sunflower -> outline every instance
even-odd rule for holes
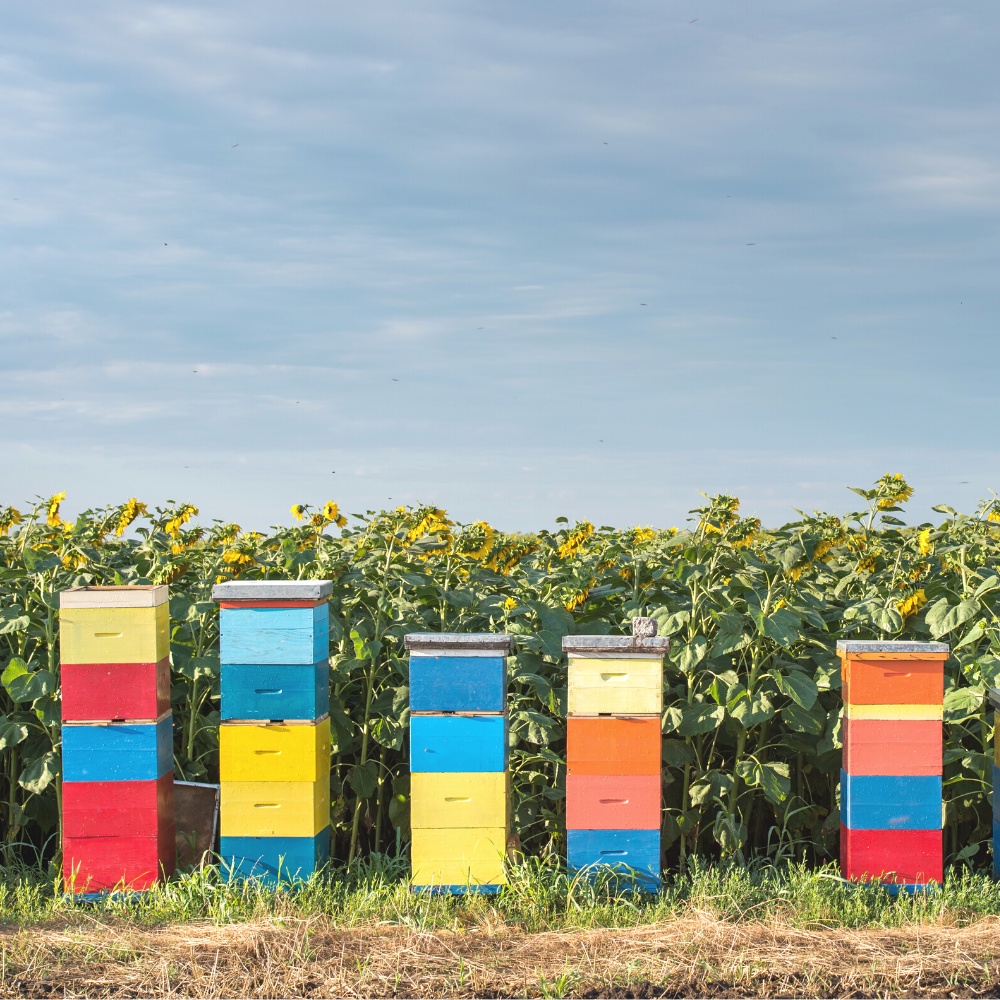
[[[50,527],[59,527],[63,522],[59,514],[61,502],[66,498],[66,490],[53,495],[48,501],[46,505],[46,524]]]
[[[132,497],[122,507],[114,533],[115,537],[121,537],[133,521],[141,515],[148,515],[148,510],[146,504]]]
[[[885,509],[907,501],[912,497],[914,491],[906,482],[900,474],[887,474],[882,476],[876,484],[876,490],[878,497],[877,505],[879,509]]]
[[[559,558],[569,559],[582,549],[587,540],[595,533],[594,525],[588,521],[577,522],[574,528],[569,534],[558,550]]]
[[[179,509],[175,511],[174,516],[167,521],[164,526],[166,533],[172,536],[177,536],[183,525],[188,523],[192,516],[199,514],[198,508],[191,504],[186,503],[181,505]]]
[[[0,536],[5,536],[13,526],[21,524],[23,520],[22,514],[11,506],[0,511]]]

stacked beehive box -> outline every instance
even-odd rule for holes
[[[409,651],[412,866],[413,888],[452,893],[498,891],[506,882],[504,860],[510,828],[510,807],[506,702],[507,661],[511,638],[504,634],[427,633],[406,635],[405,646]]]
[[[896,889],[901,886],[911,889],[943,878],[942,799],[943,748],[943,668],[950,651],[947,644],[893,641],[839,640],[837,647],[842,662],[843,724],[843,768],[841,774],[841,872],[847,878],[881,882]]]
[[[220,603],[221,703],[220,750],[220,851],[225,869],[237,877],[254,877],[269,882],[303,880],[328,861],[330,846],[329,599],[332,581],[235,581],[215,585],[212,597]]]
[[[631,873],[636,887],[653,891],[659,887],[661,867],[661,724],[663,659],[669,648],[669,639],[655,636],[655,620],[636,619],[633,636],[566,636],[562,642],[568,661],[567,769],[566,788],[567,863],[571,869],[588,869],[597,865]]]
[[[173,745],[170,691],[168,587],[164,586],[74,588],[60,593],[60,655],[61,659],[64,883],[67,891],[86,894],[115,889],[142,890],[172,873],[175,866],[173,799]]]
[[[992,771],[993,812],[993,870],[995,876],[1000,876],[1000,735],[997,731],[997,724],[1000,720],[996,715],[1000,710],[1000,689],[995,688],[989,690],[989,700],[990,706],[994,711],[994,752],[995,756]]]

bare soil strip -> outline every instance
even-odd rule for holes
[[[150,930],[95,922],[38,929],[0,928],[0,997],[539,997],[1000,997],[1000,918],[987,918],[963,928],[940,926],[858,930],[796,929],[780,923],[729,923],[696,912],[672,922],[627,929],[528,934],[500,923],[444,932],[394,925],[335,930],[321,918],[223,926],[185,924]]]

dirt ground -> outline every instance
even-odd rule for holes
[[[479,925],[460,932],[385,925],[350,930],[334,929],[320,919],[223,926],[190,923],[148,931],[98,922],[37,929],[0,928],[0,997],[627,997],[1000,997],[1000,920],[991,917],[964,928],[932,926],[867,930],[796,929],[779,924],[729,923],[696,913],[672,922],[629,929],[527,934],[503,925]]]

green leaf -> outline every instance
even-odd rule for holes
[[[931,509],[937,512],[949,514],[953,516],[957,515],[956,510],[947,504],[942,504],[931,507]]]
[[[763,620],[763,633],[784,648],[788,648],[800,638],[799,627],[800,621],[799,616],[786,608],[781,608]]]
[[[994,590],[1000,589],[1000,576],[993,575],[985,579],[976,590],[973,595],[974,599],[979,599],[984,595]]]
[[[348,774],[348,782],[359,798],[367,798],[374,794],[377,787],[377,780],[378,766],[376,761],[368,760],[363,767],[359,764],[351,767]]]
[[[791,730],[818,736],[823,734],[827,720],[826,713],[818,703],[808,711],[793,701],[782,708],[781,713],[782,717]]]
[[[842,747],[842,711],[839,707],[828,712],[823,736],[817,743],[816,752],[820,757]]]
[[[58,775],[60,771],[60,758],[54,751],[49,751],[41,757],[33,761],[23,769],[19,778],[19,785],[34,794],[41,794]]]
[[[984,693],[982,689],[974,687],[956,687],[948,691],[944,697],[944,721],[949,722],[960,722],[972,716],[977,715],[983,703]]]
[[[30,616],[24,613],[18,604],[13,606],[0,610],[0,635],[10,634],[26,630],[30,624]]]
[[[769,672],[775,680],[781,692],[792,699],[805,710],[811,710],[816,701],[818,696],[818,689],[814,680],[809,675],[797,670],[790,671],[787,675],[783,675],[775,669]]]
[[[932,606],[925,616],[925,620],[934,638],[940,638],[970,619],[980,610],[980,602],[973,600],[967,600],[954,607],[949,606],[947,598],[943,598]]]
[[[29,726],[21,722],[12,720],[5,716],[0,716],[0,751],[18,745],[28,738],[30,731]]]
[[[860,488],[846,487],[846,488],[867,500],[872,499],[876,496],[876,491],[872,490],[865,490]]]
[[[805,555],[804,549],[799,544],[792,544],[787,546],[781,556],[781,562],[782,566],[786,571],[790,570],[798,563],[802,560]]]
[[[725,717],[725,708],[717,705],[702,704],[684,708],[682,714],[682,721],[678,729],[678,734],[685,737],[697,735],[714,731],[723,721]]]
[[[681,646],[677,659],[678,667],[683,673],[688,674],[704,659],[708,650],[707,641],[703,635],[697,635],[688,643]]]
[[[24,660],[19,657],[13,657],[0,677],[0,682],[6,687],[16,678],[31,672],[28,668]]]
[[[711,657],[716,657],[740,650],[750,644],[750,637],[742,631],[736,632],[727,632],[721,631],[716,634],[716,639],[711,651]]]
[[[983,623],[977,622],[969,632],[956,644],[951,647],[951,651],[953,652],[975,642],[983,636],[984,632]]]
[[[877,609],[872,616],[873,622],[881,631],[894,634],[902,629],[903,625],[903,620],[898,610],[894,607],[883,607]]]
[[[14,666],[13,660],[0,679],[13,701],[20,703],[33,702],[37,699],[54,692],[57,686],[57,680],[54,674],[46,670],[40,670],[33,673],[25,670],[11,671]],[[8,675],[15,674],[8,679]]]
[[[693,747],[681,740],[667,739],[662,741],[662,750],[661,755],[663,762],[669,766],[682,767],[694,762],[696,757]]]
[[[906,522],[903,521],[894,517],[883,514],[881,517],[881,522],[886,524],[898,526],[906,526]]]
[[[761,787],[767,798],[776,804],[784,800],[790,791],[791,786],[788,765],[780,762],[767,762],[762,766],[753,757],[740,761],[736,768],[736,772],[750,787]]]
[[[735,705],[730,708],[730,714],[747,730],[774,717],[775,709],[772,703],[766,695],[760,692],[755,692],[752,697],[746,697],[739,699]]]
[[[684,625],[690,621],[690,611],[684,610],[672,613],[666,608],[658,608],[650,614],[658,623],[658,636],[671,636],[680,630]]]

